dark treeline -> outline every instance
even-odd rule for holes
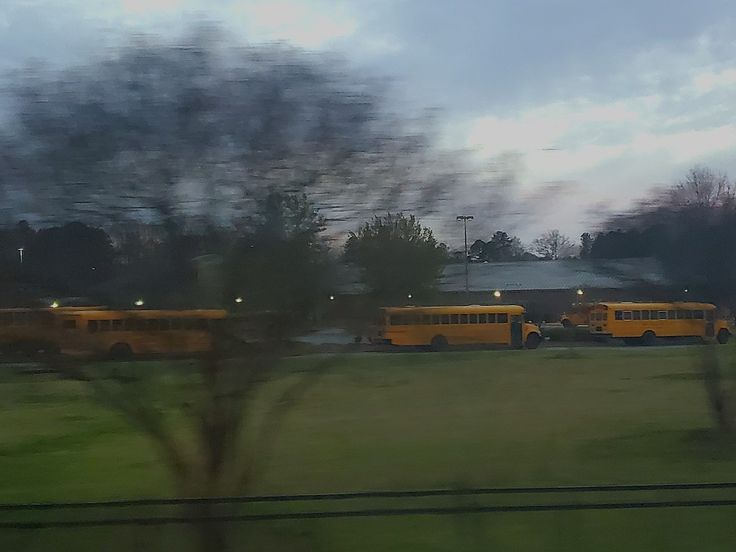
[[[0,231],[0,256],[3,268],[0,274],[6,294],[5,302],[31,304],[40,297],[86,297],[112,305],[131,306],[137,298],[144,298],[149,306],[215,306],[246,295],[249,307],[306,310],[311,310],[332,284],[328,268],[332,259],[321,234],[324,229],[323,220],[304,195],[273,192],[257,203],[254,215],[245,219],[236,227],[211,227],[195,229],[170,225],[166,228],[156,225],[140,223],[106,230],[78,222],[34,230],[26,221]],[[201,279],[208,277],[209,266],[214,266],[217,296],[199,293]]]
[[[714,301],[733,307],[736,299],[733,283],[736,278],[736,195],[733,186],[726,176],[701,167],[695,167],[680,182],[644,202],[640,206],[609,221],[610,231],[599,234],[592,243],[591,258],[652,257],[660,261],[673,285]]]
[[[590,251],[590,258],[606,259],[652,257],[657,256],[660,251],[667,241],[667,227],[663,224],[656,223],[650,226],[646,225],[642,228],[619,229],[598,233],[593,239]]]
[[[469,253],[471,262],[485,261],[492,262],[499,262],[519,260],[536,260],[535,256],[526,251],[518,237],[510,235],[503,231],[496,231],[492,235],[486,242],[480,239],[474,241],[469,248]]]

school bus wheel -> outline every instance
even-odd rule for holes
[[[131,346],[127,343],[116,343],[110,347],[110,356],[115,359],[123,359],[131,357],[133,353]]]
[[[723,328],[721,329],[720,329],[717,335],[717,340],[719,344],[724,344],[728,343],[730,337],[730,333],[727,329]]]
[[[656,335],[653,331],[649,330],[646,330],[642,335],[642,343],[646,346],[652,346],[656,344]]]
[[[527,337],[525,345],[527,349],[535,349],[539,346],[541,342],[541,338],[539,334],[535,332],[531,332]]]
[[[432,338],[430,344],[430,348],[434,351],[442,351],[448,348],[448,342],[446,338],[442,335],[437,335]]]

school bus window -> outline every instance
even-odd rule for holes
[[[98,321],[96,320],[89,320],[88,323],[88,331],[91,333],[97,332],[98,328]]]
[[[135,318],[133,327],[135,331],[145,331],[147,328],[147,324],[145,319],[136,319]]]
[[[208,320],[204,319],[197,319],[196,322],[196,328],[200,330],[207,330],[209,327]],[[412,322],[411,317],[409,317],[409,322],[411,323]]]
[[[689,310],[685,310],[684,313],[684,318],[689,320],[693,318],[693,311]]]
[[[632,320],[632,311],[624,311],[623,314],[623,320]]]
[[[108,320],[103,320],[99,321],[99,327],[100,331],[109,331],[111,326],[111,322]]]
[[[390,321],[390,325],[406,325],[406,319],[404,315],[392,315]],[[194,328],[194,320],[187,320],[187,328]]]
[[[440,323],[443,324],[449,324],[450,322],[450,318],[449,314],[444,314],[440,315]]]
[[[508,323],[508,314],[506,313],[498,313],[496,319],[497,319],[497,323]]]
[[[641,319],[644,320],[649,320],[650,318],[650,311],[646,310],[642,311],[641,312]]]
[[[494,313],[488,313],[487,316],[487,323],[492,324],[496,323],[497,321],[497,315]]]
[[[677,319],[677,311],[673,310],[669,310],[671,311],[668,311],[668,318],[669,320],[673,320]]]
[[[13,325],[12,324],[12,313],[1,313],[0,316],[0,325],[5,326]]]
[[[122,325],[123,321],[119,319],[115,319],[117,320],[112,320],[111,325],[112,323],[111,329],[114,331],[119,331],[122,329]]]
[[[26,325],[28,320],[27,313],[21,312],[16,312],[14,315],[14,324],[17,325]]]
[[[458,324],[458,320],[459,318],[458,314],[451,314],[450,317],[450,324]]]
[[[469,323],[472,324],[478,324],[478,314],[470,314],[469,317]]]
[[[170,329],[170,321],[167,319],[161,319],[159,322],[159,326],[160,330],[164,331]]]
[[[171,320],[171,329],[173,330],[177,330],[181,329],[182,325],[182,320],[179,318],[175,318]]]
[[[697,310],[693,311],[693,318],[696,319],[700,320],[704,319],[704,311],[702,310]]]
[[[460,314],[459,317],[459,323],[462,324],[468,324],[468,314]]]
[[[62,328],[65,329],[75,329],[76,327],[76,320],[71,319],[67,319],[62,321]]]
[[[642,318],[642,311],[633,311],[632,314],[632,319],[635,320],[641,320]]]

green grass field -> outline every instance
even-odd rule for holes
[[[662,347],[658,348],[543,349],[531,351],[345,355],[337,360],[289,413],[267,459],[267,467],[252,492],[260,494],[441,487],[555,485],[736,480],[736,444],[714,433],[698,365],[701,347]],[[728,550],[736,549],[736,508],[491,514],[265,522],[228,526],[231,535],[243,548],[270,550]],[[17,375],[6,369],[0,380],[0,502],[63,501],[165,496],[173,494],[171,483],[150,445],[114,414],[93,403],[84,384],[44,375]],[[185,549],[191,539],[187,528],[111,528],[0,532],[2,550],[141,550]],[[257,406],[261,412],[277,390],[319,361],[312,356],[287,360]],[[176,366],[151,365],[150,369],[163,371],[161,394],[177,386]],[[733,373],[734,346],[718,348],[726,367]]]

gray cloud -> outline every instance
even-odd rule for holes
[[[402,51],[371,56],[374,62],[405,79],[415,92],[434,103],[463,106],[468,109],[487,109],[549,100],[572,94],[611,96],[631,93],[634,87],[647,87],[646,76],[630,72],[633,59],[643,52],[661,50],[676,52],[687,48],[707,31],[713,35],[714,42],[708,46],[714,56],[732,56],[733,52],[721,42],[730,35],[736,13],[736,5],[726,1],[663,0],[607,2],[572,0],[555,1],[541,0],[497,2],[475,1],[407,0],[374,12],[358,35],[345,40],[343,46],[351,49],[351,43],[363,35],[384,36],[402,45]]]
[[[343,52],[352,63],[372,73],[397,77],[396,96],[413,109],[438,106],[449,143],[461,144],[473,122],[488,116],[502,121],[488,126],[489,140],[500,148],[523,149],[540,124],[541,134],[560,142],[532,147],[559,146],[562,151],[547,157],[566,159],[568,164],[554,174],[546,175],[547,159],[535,170],[535,157],[527,151],[520,154],[527,169],[519,178],[529,197],[555,179],[575,182],[574,193],[561,194],[562,206],[538,221],[539,228],[552,225],[574,235],[601,217],[587,214],[587,208],[642,195],[648,186],[673,181],[691,162],[710,163],[718,170],[736,171],[733,149],[722,149],[717,129],[731,122],[736,88],[719,74],[736,68],[736,4],[730,0],[651,0],[608,2],[600,0],[453,0],[333,0],[288,0],[321,14],[306,24],[315,25],[334,11],[354,19],[355,27],[335,35],[320,46]],[[72,63],[120,40],[126,31],[141,29],[164,33],[178,31],[196,10],[214,20],[221,20],[237,37],[291,39],[288,31],[261,29],[244,8],[254,1],[181,0],[184,11],[165,10],[149,17],[136,13],[123,17],[109,7],[117,2],[4,0],[0,6],[0,69],[14,68],[31,56],[53,63]],[[585,109],[611,112],[603,116],[579,117]],[[682,155],[691,139],[697,155]],[[575,119],[564,131],[553,132],[568,119]],[[700,84],[693,81],[701,73],[707,76]],[[710,87],[708,73],[715,75]]]

